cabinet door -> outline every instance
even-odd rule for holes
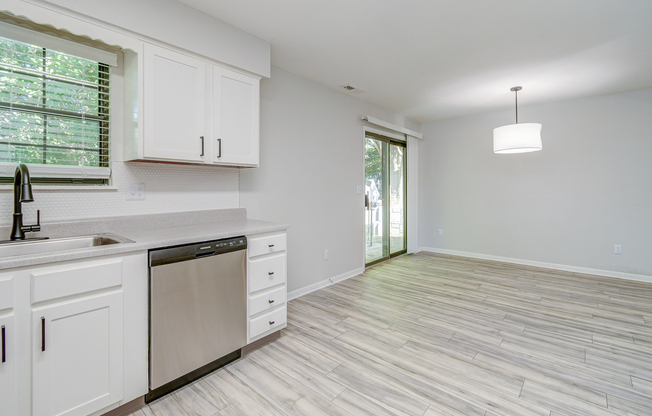
[[[258,166],[259,156],[259,123],[260,83],[258,79],[219,67],[213,67],[213,161],[216,163],[243,166]]]
[[[196,162],[205,160],[204,154],[205,144],[202,138],[205,134],[206,92],[206,64],[199,60],[162,48],[146,44],[144,52],[144,143],[143,154],[145,158],[164,159]]]
[[[32,335],[33,345],[32,368],[32,415],[37,416],[57,415],[66,416],[88,415],[120,401],[123,394],[123,337],[122,292],[113,293],[32,310]]]
[[[13,315],[0,318],[0,414],[4,416],[15,416],[16,414],[16,357],[15,343],[16,335]]]

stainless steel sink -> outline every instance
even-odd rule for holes
[[[32,240],[15,241],[0,244],[0,258],[14,256],[36,254],[55,251],[67,250],[109,245],[127,243],[133,243],[133,241],[117,235],[108,233],[92,235],[52,239]]]

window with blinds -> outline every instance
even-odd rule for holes
[[[108,168],[110,163],[109,138],[109,104],[110,100],[109,65],[36,45],[0,37],[0,163],[5,165],[23,163],[56,167]],[[55,174],[46,175],[41,181],[103,183],[107,179],[89,178],[73,178],[64,174],[57,177],[55,168]],[[0,176],[7,181],[6,169]]]

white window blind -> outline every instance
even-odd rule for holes
[[[109,145],[110,109],[110,68],[108,64],[55,50],[42,45],[52,46],[51,37],[44,37],[43,44],[26,43],[15,39],[0,36],[0,164],[0,176],[6,176],[7,166],[14,166],[18,163],[28,163],[34,172],[31,176],[52,179],[60,178],[107,179],[110,175],[110,149]],[[30,41],[38,41],[38,37],[31,36]]]

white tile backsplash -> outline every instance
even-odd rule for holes
[[[161,213],[232,208],[239,208],[239,170],[235,168],[154,163],[134,163],[112,162],[112,185],[118,187],[118,190],[91,191],[79,190],[45,190],[34,189],[34,203],[23,203],[24,223],[31,224],[35,222],[37,209],[41,210],[41,218],[44,223],[55,221]],[[0,225],[10,225],[13,211],[13,192],[3,191],[0,194]],[[146,183],[146,200],[126,201],[126,187],[131,183]]]

